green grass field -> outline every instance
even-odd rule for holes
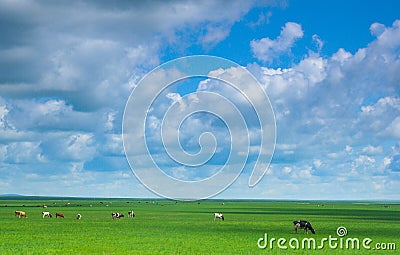
[[[0,254],[397,254],[400,247],[399,237],[400,231],[400,204],[392,203],[322,202],[284,201],[222,201],[178,202],[167,200],[103,199],[83,199],[23,198],[0,198],[0,246]],[[305,219],[311,222],[316,231],[316,235],[306,234],[301,230],[298,234],[294,234],[292,220]],[[54,217],[56,212],[64,212],[65,218],[41,218],[41,211],[50,211]],[[346,238],[356,238],[360,240],[360,248],[345,247]],[[348,232],[342,239],[342,248],[340,248],[340,237],[335,233],[339,226],[345,226]],[[257,244],[258,240],[264,237],[266,232],[268,237],[268,246],[264,249],[260,249]],[[213,212],[224,213],[225,221],[213,221]],[[28,218],[19,218],[14,216],[15,210],[22,210],[28,213]],[[122,212],[126,218],[112,220],[110,212]],[[315,238],[317,248],[308,247],[307,238]],[[369,249],[362,247],[362,241],[366,238],[370,238]],[[321,243],[321,239],[330,237],[339,239],[331,242],[331,248],[328,241]],[[135,213],[135,218],[128,218],[126,213],[132,209]],[[279,247],[277,242],[280,238],[287,241]],[[82,214],[82,220],[76,220],[77,213]],[[299,241],[299,249],[294,249],[296,242],[295,238]],[[305,248],[300,246],[306,237]],[[382,250],[375,248],[378,243]],[[274,238],[272,249],[270,242]],[[335,243],[338,247],[332,248]],[[44,210],[43,205],[48,205]]]

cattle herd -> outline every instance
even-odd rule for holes
[[[308,233],[308,231],[310,231],[314,234],[315,234],[315,230],[314,229],[309,221],[301,220],[295,220],[294,222],[293,220],[294,228],[294,233],[297,233],[298,229],[304,229],[305,233],[309,234]],[[16,211],[15,212],[15,216],[19,218],[28,218],[27,213],[23,211],[18,210]],[[124,214],[117,212],[112,212],[111,215],[113,220],[115,219],[119,219],[124,217]],[[224,215],[221,213],[215,213],[213,214],[214,218],[214,222],[217,219],[224,221]],[[45,217],[52,218],[52,214],[48,211],[44,211],[43,210],[42,215],[43,220]],[[56,218],[65,218],[64,214],[60,212],[56,212]],[[134,218],[136,214],[132,211],[128,211],[128,217],[130,218]],[[79,212],[76,217],[77,220],[81,220],[82,216]]]
[[[18,210],[16,211],[15,212],[15,216],[19,218],[27,218],[27,213],[23,211]],[[117,212],[112,212],[112,219],[118,219],[123,217],[125,216],[121,213]],[[44,211],[43,210],[42,215],[43,220],[45,217],[50,218],[52,218],[52,214],[48,211]],[[63,213],[59,212],[56,212],[56,218],[63,218],[65,217]],[[133,211],[129,211],[128,213],[128,217],[133,218],[135,217],[135,215]],[[77,220],[79,220],[83,217],[82,216],[79,212],[76,217]]]

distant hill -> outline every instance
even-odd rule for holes
[[[21,196],[23,195],[17,194],[0,194],[0,197],[14,197]]]

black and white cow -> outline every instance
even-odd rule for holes
[[[224,217],[222,213],[214,213],[214,221],[218,218],[222,220],[223,221],[224,221]]]
[[[78,213],[76,219],[79,220],[80,220],[82,216],[80,216],[82,215]]]
[[[128,217],[134,218],[135,216],[134,212],[133,211],[129,211],[128,213]]]
[[[303,220],[295,220],[294,222],[293,220],[294,228],[294,232],[297,233],[298,229],[304,229],[307,234],[309,229],[314,235],[315,233],[315,231],[311,225],[311,223],[307,221]]]
[[[51,218],[52,218],[52,216],[50,212],[42,212],[42,218],[46,217]]]
[[[124,217],[124,215],[120,213],[117,213],[113,212],[112,215],[112,219],[118,218],[117,219]]]

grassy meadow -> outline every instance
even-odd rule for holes
[[[21,197],[9,198],[0,198],[0,254],[397,254],[400,247],[400,203],[390,203],[325,202],[283,201],[223,201],[211,200],[196,202],[177,202],[169,200],[107,199],[88,199]],[[316,231],[315,235],[305,233],[301,229],[298,234],[294,234],[292,220],[303,219],[310,221]],[[346,238],[359,238],[361,248],[345,247]],[[348,232],[340,249],[340,239],[336,232],[339,226],[345,226]],[[337,238],[337,248],[330,248],[328,241],[323,242],[323,248],[319,248],[321,239],[330,237]],[[304,238],[315,238],[316,248],[300,247]],[[258,240],[265,237],[266,232],[268,237],[268,244],[264,249],[260,249],[257,244]],[[222,212],[226,221],[213,221],[213,212]],[[28,218],[19,218],[14,216],[15,210],[23,210],[28,214]],[[124,218],[111,220],[111,212],[119,212],[125,214]],[[42,218],[41,211],[51,211],[53,218]],[[361,242],[366,238],[370,238],[369,249],[363,248]],[[66,218],[55,218],[55,212],[62,212]],[[127,218],[129,210],[135,211],[135,218]],[[280,248],[277,241],[281,238],[287,241],[280,246],[287,248]],[[76,219],[77,212],[83,216],[81,220]],[[299,249],[294,249],[296,242],[296,238],[299,242]],[[259,244],[265,244],[262,239]],[[274,238],[271,248],[270,242]]]

